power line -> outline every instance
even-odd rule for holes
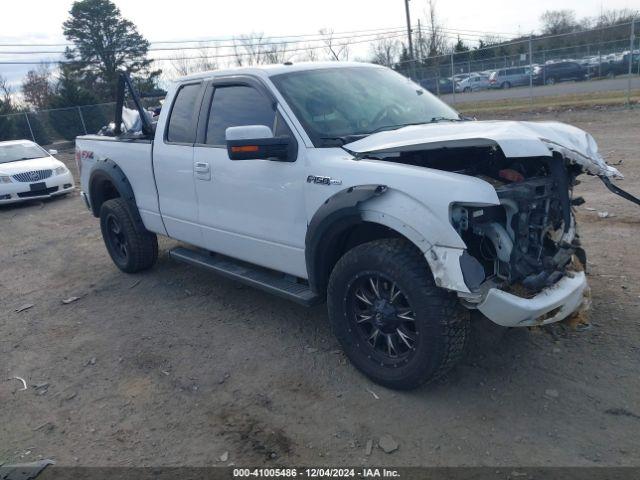
[[[230,36],[214,38],[196,39],[165,40],[163,41],[150,41],[149,44],[173,44],[196,43],[204,43],[233,40],[241,37],[248,40],[258,40],[266,37],[272,39],[300,38],[311,37],[351,34],[355,34],[367,32],[388,31],[406,28],[403,26],[401,27],[391,27],[368,29],[334,32],[307,34],[284,35],[276,36],[267,35],[253,36]],[[73,46],[73,43],[32,43],[24,44],[0,43],[0,47],[60,47]]]
[[[285,45],[315,42],[325,42],[328,40],[342,40],[354,38],[372,37],[372,41],[382,35],[393,33],[397,33],[404,30],[404,27],[375,33],[341,36],[335,36],[331,35],[316,39],[285,41],[267,41],[255,43],[245,43],[245,37],[238,38],[236,42],[231,44],[222,44],[204,45],[181,47],[159,47],[151,48],[147,51],[169,51],[200,50],[210,48],[258,47],[278,45]],[[0,55],[29,55],[60,54],[64,54],[66,51],[53,51],[49,50],[43,51],[6,51],[0,50]],[[115,52],[114,50],[106,50],[105,52],[110,53]],[[270,40],[269,37],[264,40]]]
[[[208,59],[252,56],[252,55],[270,53],[262,51],[263,52],[235,52],[227,54],[220,54],[196,56],[178,57],[150,58],[151,62],[163,61],[186,60]],[[54,62],[38,61],[0,61],[0,65],[36,65],[44,63],[57,63],[61,64],[78,63],[88,63],[62,60]],[[304,47],[280,50],[273,53],[282,54],[287,53],[322,49],[327,48],[327,45],[321,45],[317,46],[308,46]],[[363,43],[372,42],[371,38],[364,40],[359,40],[342,43],[338,43],[332,46],[338,48]],[[402,37],[406,34],[403,33],[395,33],[393,34],[381,35],[377,38],[384,39],[388,39]],[[100,62],[90,62],[87,64],[96,64]],[[242,47],[242,45],[237,46]]]

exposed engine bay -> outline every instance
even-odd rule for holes
[[[549,157],[539,157],[507,159],[498,147],[483,147],[444,148],[424,151],[397,152],[388,156],[376,155],[377,159],[431,168],[477,177],[491,184],[496,189],[501,205],[494,206],[452,205],[451,223],[465,242],[469,253],[480,265],[485,274],[477,274],[475,279],[464,279],[477,288],[486,279],[502,287],[521,286],[520,294],[534,293],[555,283],[563,277],[567,268],[583,267],[586,263],[586,255],[580,244],[571,207],[584,201],[580,198],[572,199],[572,191],[577,182],[576,178],[582,171],[579,165],[568,162],[559,154]]]

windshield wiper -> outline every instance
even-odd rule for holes
[[[383,126],[375,129],[365,135],[369,135],[383,131],[395,130],[409,126],[422,125],[430,123],[436,123],[440,121],[461,121],[461,119],[450,118],[446,117],[434,117],[429,121],[411,122],[399,124]]]
[[[350,135],[331,137],[319,137],[320,140],[325,141],[335,141],[340,142],[340,146],[347,144],[360,139],[364,137],[369,134],[350,134]]]
[[[431,119],[429,123],[436,123],[442,121],[449,121],[453,122],[462,121],[462,119],[460,118],[452,118],[441,116],[439,117],[434,117]]]
[[[371,131],[364,135],[369,135],[383,131],[395,130],[401,128],[408,126],[421,125],[429,122],[408,122],[410,123],[405,123],[392,125],[388,125],[379,127]]]

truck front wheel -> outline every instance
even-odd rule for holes
[[[386,387],[398,389],[411,389],[441,376],[453,367],[462,356],[469,331],[468,311],[460,306],[455,295],[436,286],[423,257],[413,245],[401,239],[383,239],[361,244],[346,253],[337,263],[330,276],[327,299],[330,320],[333,329],[347,356],[357,368],[374,381]]]
[[[133,273],[147,269],[153,266],[158,257],[158,245],[156,235],[137,225],[126,201],[120,197],[104,202],[100,210],[100,224],[103,237],[107,250],[116,266],[121,270],[128,273]]]

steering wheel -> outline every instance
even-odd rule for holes
[[[376,125],[386,118],[390,118],[390,116],[397,116],[403,113],[401,109],[396,105],[392,104],[388,104],[378,111],[370,125]]]

